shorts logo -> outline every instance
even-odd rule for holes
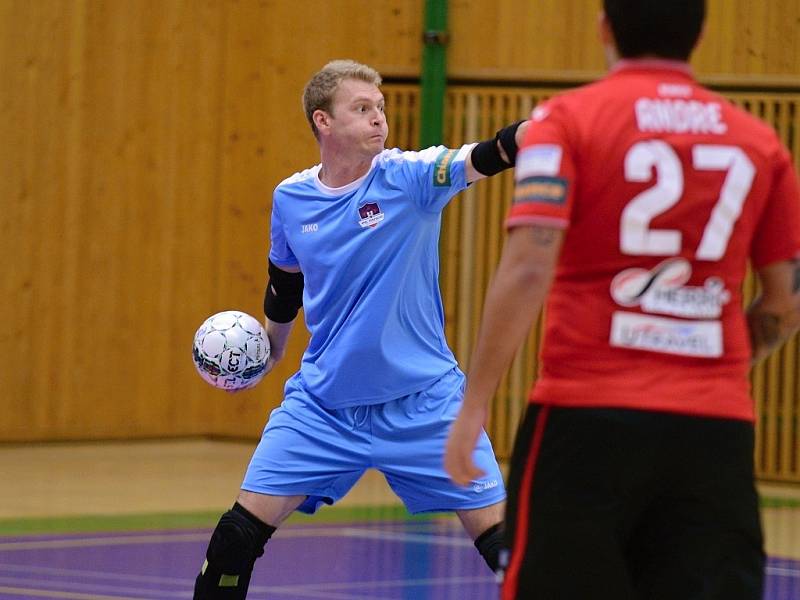
[[[457,150],[453,149],[448,150],[443,150],[436,159],[434,166],[433,185],[440,187],[446,187],[451,185],[451,180],[450,167]]]
[[[523,179],[517,183],[514,194],[514,204],[536,202],[559,205],[563,205],[566,202],[568,183],[566,179],[555,177],[535,176]]]
[[[385,216],[381,211],[377,203],[372,202],[363,205],[358,208],[360,217],[359,224],[362,228],[375,228],[380,222],[384,220]]]
[[[484,491],[496,488],[499,484],[497,480],[493,478],[493,480],[482,482],[477,482],[473,484],[473,491],[476,493],[480,493]]]

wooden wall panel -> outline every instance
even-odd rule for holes
[[[281,0],[0,0],[0,250],[6,260],[0,272],[0,342],[14,354],[0,363],[0,440],[136,437],[198,434],[255,435],[280,397],[284,378],[296,368],[306,337],[300,323],[285,362],[255,390],[231,397],[211,389],[194,374],[188,350],[195,327],[212,312],[235,307],[259,315],[265,276],[271,190],[281,179],[318,161],[317,149],[300,109],[300,92],[309,75],[331,58],[349,57],[372,64],[386,76],[417,76],[424,0],[307,0],[299,12],[295,1]],[[599,2],[580,0],[451,0],[449,64],[453,77],[581,79],[604,70],[594,27]],[[751,81],[797,80],[799,0],[710,0],[709,31],[695,63],[702,75]],[[412,96],[400,94],[388,100],[396,144],[412,147],[418,109]],[[447,257],[459,241],[452,233]]]
[[[584,0],[538,0],[534,2],[521,2],[514,0],[471,2],[453,0],[450,4],[450,23],[451,43],[448,50],[448,70],[453,77],[529,80],[543,79],[588,79],[603,71],[604,65],[596,31],[596,24],[600,3]]]
[[[280,400],[284,379],[296,368],[306,336],[300,323],[287,361],[255,390],[234,396],[213,390],[196,377],[190,360],[190,344],[194,330],[211,312],[236,307],[260,316],[265,276],[271,190],[280,180],[319,161],[315,145],[300,108],[301,87],[315,70],[332,58],[353,57],[399,75],[417,73],[422,0],[306,2],[302,13],[290,1],[152,0],[3,0],[0,4],[0,232],[0,249],[6,259],[0,280],[2,293],[0,341],[24,359],[0,362],[0,441],[35,439],[77,439],[200,434],[253,435],[261,429],[268,409]]]
[[[694,60],[699,75],[710,82],[729,83],[747,83],[754,86],[775,84],[788,85],[797,88],[800,84],[800,0],[709,0],[708,16],[705,33]]]
[[[0,7],[0,71],[3,75],[3,83],[0,87],[0,153],[0,242],[3,252],[0,316],[7,326],[0,329],[0,343],[18,358],[0,361],[0,388],[4,396],[4,422],[10,413],[12,423],[5,426],[22,435],[28,425],[35,427],[47,419],[53,403],[31,402],[32,395],[41,396],[42,388],[62,389],[64,373],[48,362],[39,350],[44,343],[60,346],[62,342],[61,332],[53,329],[53,313],[43,311],[47,299],[43,295],[51,294],[59,282],[37,276],[51,256],[43,257],[60,222],[65,220],[63,207],[44,216],[42,205],[53,200],[59,187],[64,185],[65,165],[59,154],[69,142],[62,113],[56,101],[59,90],[57,75],[64,70],[69,54],[68,42],[64,33],[69,16],[64,7],[41,4],[29,8],[20,3],[2,3]],[[44,170],[49,171],[47,180],[39,177]]]
[[[0,439],[96,438],[198,433],[200,424],[186,392],[196,381],[189,369],[191,333],[196,325],[188,307],[215,293],[214,271],[206,265],[198,268],[198,257],[216,255],[218,240],[206,223],[214,223],[217,210],[218,137],[220,36],[217,29],[219,7],[205,2],[4,2],[3,35],[3,74],[15,84],[1,86],[5,157],[13,161],[3,185],[12,188],[3,194],[2,227],[16,233],[1,240],[4,255],[19,257],[3,270],[10,303],[2,303],[2,319],[17,326],[4,334],[25,345],[26,362],[18,367],[5,361],[0,368],[2,420]]]
[[[473,1],[451,0],[450,25],[449,71],[453,77],[536,81],[541,80],[579,81],[593,78],[604,72],[605,66],[597,32],[597,22],[602,2],[598,0],[540,0],[522,3],[515,0]],[[800,0],[709,0],[705,35],[692,63],[703,80],[721,83],[748,82],[753,85],[798,85],[800,77]]]

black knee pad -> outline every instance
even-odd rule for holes
[[[505,565],[501,565],[501,555],[504,548],[504,533],[502,523],[498,523],[485,531],[475,540],[474,544],[485,561],[492,571],[499,575],[502,571]]]
[[[206,561],[195,585],[194,600],[237,600],[245,598],[255,560],[263,555],[265,544],[276,529],[259,520],[236,502],[231,510],[223,514],[212,535],[206,554]]]

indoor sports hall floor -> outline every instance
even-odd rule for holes
[[[193,579],[202,561],[209,534],[219,514],[230,505],[253,446],[249,443],[198,441],[0,446],[0,599],[139,600],[191,598]],[[258,562],[249,597],[254,600],[354,599],[477,600],[497,598],[494,579],[455,520],[445,517],[408,518],[378,474],[368,475],[338,507],[322,510],[315,518],[295,517],[270,540],[268,554]],[[800,488],[765,485],[761,486],[767,548],[769,555],[766,600],[800,600]]]

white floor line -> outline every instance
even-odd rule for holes
[[[31,588],[21,588],[0,586],[0,594],[5,593],[12,594],[16,596],[20,596],[38,598],[47,598],[63,600],[152,600],[151,598],[116,596],[101,596],[94,594],[73,593]]]
[[[165,534],[135,534],[120,536],[90,536],[68,539],[0,542],[0,553],[13,551],[105,546],[119,546],[164,543],[191,543],[208,541],[210,533],[167,533]],[[455,546],[469,546],[473,543],[465,537],[452,537],[437,535],[406,534],[401,532],[385,531],[352,527],[331,528],[311,527],[301,527],[281,530],[276,534],[275,539],[313,537],[350,537],[368,539],[382,539],[388,541],[408,542]]]
[[[186,585],[194,581],[188,578],[172,578],[160,576],[153,576],[83,570],[62,568],[47,567],[32,565],[0,563],[0,571],[6,570],[15,573],[37,575],[62,576],[79,576],[89,579],[107,580],[170,585]],[[198,570],[201,563],[199,561]]]
[[[772,574],[781,576],[788,577],[800,578],[800,570],[796,569],[781,567],[772,567],[768,566],[766,569],[767,574]]]
[[[40,580],[33,582],[29,578],[17,577],[8,577],[0,576],[0,584],[17,587],[34,587],[38,589],[72,593],[87,593],[113,596],[116,593],[122,595],[134,595],[151,600],[159,600],[169,598],[187,598],[187,590],[175,591],[168,591],[161,589],[147,589],[107,584],[108,585],[76,582],[72,581],[44,581]]]
[[[367,589],[388,589],[429,585],[468,584],[492,582],[494,577],[486,576],[379,580],[356,582],[327,582],[312,584],[295,584],[271,586],[252,585],[250,589],[251,593],[258,594],[262,593],[297,594],[313,597],[326,597],[335,600],[348,600],[353,597],[349,595],[334,596],[330,594]],[[22,573],[70,577],[85,577],[111,581],[121,581],[147,583],[162,583],[184,586],[188,591],[194,583],[192,578],[170,578],[107,573],[74,569],[40,567],[24,565],[0,564],[0,568]],[[123,588],[92,584],[64,584],[60,582],[36,583],[40,586],[49,585],[70,588],[76,591],[118,591],[149,596],[146,600],[150,600],[154,595],[159,598],[170,597],[179,598],[190,597],[191,593],[177,590],[170,592],[163,590],[155,591],[136,588]],[[12,584],[17,583],[31,583],[29,578],[0,577],[0,582]],[[377,596],[372,600],[380,600]]]
[[[494,582],[495,578],[489,574],[485,576],[461,576],[430,578],[381,580],[357,582],[326,583],[312,584],[304,584],[300,587],[306,590],[353,590],[377,588],[391,588],[413,587],[427,585],[472,584]],[[276,586],[267,588],[259,586],[261,590],[271,592],[288,589],[292,586]]]
[[[366,530],[355,528],[346,528],[341,531],[340,535],[350,537],[365,539],[372,539],[410,543],[419,543],[435,545],[462,547],[473,547],[473,542],[465,536],[461,537],[434,535],[411,534],[402,532],[373,530]]]

